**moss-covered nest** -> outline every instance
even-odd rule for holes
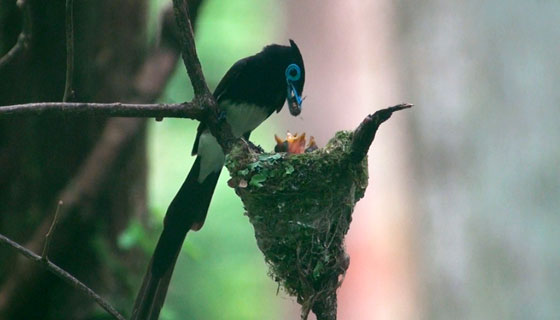
[[[311,309],[319,319],[336,319],[336,292],[349,265],[349,258],[344,249],[344,237],[349,228],[355,203],[363,196],[368,182],[367,167],[367,157],[357,163],[349,160],[353,132],[338,132],[324,148],[308,153],[291,155],[283,153],[261,153],[247,152],[245,147],[237,145],[229,155],[226,164],[232,177],[230,182],[244,203],[246,213],[254,227],[257,243],[270,267],[270,274],[289,294],[295,296],[302,307],[302,318],[305,319]]]

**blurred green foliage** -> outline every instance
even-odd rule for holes
[[[278,301],[274,296],[276,285],[267,275],[267,267],[254,239],[253,230],[243,212],[241,202],[227,185],[228,173],[224,169],[213,199],[205,226],[200,232],[189,232],[177,265],[161,319],[283,319]],[[221,1],[216,0],[204,2],[196,28],[197,48],[208,83],[212,90],[230,66],[239,59],[257,52],[274,38],[282,24],[282,4],[271,0],[239,0]],[[189,171],[194,159],[190,154],[198,122],[188,120],[166,119],[162,122],[150,122],[149,127],[148,143],[149,161],[149,208],[154,214],[154,224],[160,227],[167,207]],[[161,99],[162,103],[185,101],[192,99],[192,90],[183,65],[179,63],[176,72]],[[274,129],[269,121],[266,127],[256,131],[251,137],[254,142],[271,149]],[[168,1],[152,0],[150,21],[156,21],[159,10]],[[136,229],[135,235],[142,237],[142,233]],[[123,241],[127,244],[131,241],[125,237]],[[151,31],[155,24],[150,22]],[[155,235],[152,244],[157,240]]]

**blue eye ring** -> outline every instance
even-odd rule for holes
[[[289,81],[296,81],[300,79],[301,77],[301,72],[300,67],[296,64],[291,64],[286,68],[285,72],[286,80]],[[292,71],[295,71],[295,75],[291,74],[294,72]]]

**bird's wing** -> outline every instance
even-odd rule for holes
[[[234,83],[235,84],[238,80],[243,70],[247,64],[247,58],[238,61],[229,69],[219,83],[215,90],[213,95],[216,100],[218,104],[222,101],[227,100],[228,92]],[[206,130],[207,126],[201,122],[197,129],[197,133],[191,154],[196,155],[198,150],[199,140],[201,134]]]
[[[234,84],[236,84],[241,75],[243,70],[244,70],[248,63],[248,59],[246,58],[238,61],[229,69],[219,83],[214,92],[214,97],[218,103],[218,104],[222,101],[227,100],[228,93]]]

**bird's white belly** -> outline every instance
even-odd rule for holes
[[[221,107],[226,113],[226,118],[232,129],[234,136],[241,137],[245,133],[253,130],[261,124],[268,116],[268,112],[261,107],[250,104],[234,104],[227,102],[221,103]]]
[[[228,102],[224,102],[220,106],[226,113],[226,118],[231,127],[235,137],[240,137],[245,133],[253,130],[257,127],[268,117],[268,113],[260,107],[254,105],[242,104],[235,105]],[[220,146],[214,136],[207,130],[200,135],[197,153],[201,157],[200,170],[198,182],[202,183],[210,173],[221,170],[225,160],[225,157]]]

